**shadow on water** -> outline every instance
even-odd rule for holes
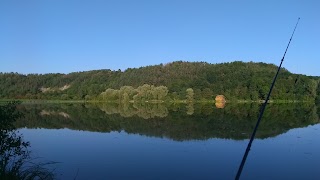
[[[55,164],[54,162],[36,163],[33,162],[34,159],[31,156],[31,152],[27,149],[30,147],[30,143],[23,140],[23,135],[17,131],[14,125],[17,119],[21,118],[22,114],[16,110],[16,106],[20,103],[16,102],[11,102],[9,103],[0,105],[0,164],[0,179],[11,179],[54,179],[54,175],[53,170],[50,170],[48,166]]]
[[[100,132],[124,131],[128,133],[154,137],[167,138],[178,141],[197,140],[205,140],[211,138],[219,138],[239,140],[248,139],[255,124],[259,112],[260,104],[229,104],[223,108],[217,106],[213,104],[185,104],[181,105],[173,104],[166,106],[163,104],[145,104],[141,105],[129,104],[50,104],[24,105],[19,107],[19,111],[23,113],[25,118],[15,123],[17,127],[57,129],[67,128],[77,130]],[[265,112],[264,117],[256,137],[261,139],[276,136],[286,132],[291,129],[319,123],[319,118],[317,112],[317,107],[313,104],[304,104],[292,103],[290,104],[271,104]]]

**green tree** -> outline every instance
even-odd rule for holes
[[[194,99],[198,101],[202,99],[202,93],[200,89],[195,89],[194,92]]]
[[[159,87],[155,87],[154,91],[157,93],[155,93],[156,95],[156,99],[159,100],[164,100],[166,97],[168,93],[168,88],[165,86],[157,86]]]
[[[191,102],[194,101],[194,92],[192,88],[188,88],[186,91],[186,97],[187,101]]]
[[[213,93],[211,89],[207,88],[205,88],[202,92],[202,98],[209,100],[212,100],[213,98]]]

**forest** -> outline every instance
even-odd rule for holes
[[[59,73],[39,74],[0,73],[0,99],[35,99],[58,100],[86,100],[109,101],[141,101],[154,100],[158,101],[175,100],[195,101],[212,100],[218,95],[224,95],[228,101],[241,100],[247,100],[256,101],[265,99],[272,81],[277,69],[276,65],[263,63],[234,61],[236,62],[213,64],[202,62],[194,62],[177,61],[169,63],[136,68],[129,68],[123,71],[119,70],[115,71],[107,69],[78,72],[66,74]],[[293,74],[284,68],[282,68],[279,75],[270,100],[281,100],[290,101],[294,100],[305,101],[320,101],[320,77]]]

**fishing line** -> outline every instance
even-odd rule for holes
[[[254,129],[249,142],[240,165],[236,176],[235,179],[238,180],[240,177],[244,166],[249,152],[257,130],[263,115],[265,109],[268,102],[273,88],[280,70],[286,54],[296,29],[300,19],[299,17],[298,19],[292,34],[283,56],[282,59],[272,83],[268,94],[264,102],[260,111],[260,113]]]

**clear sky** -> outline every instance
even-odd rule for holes
[[[39,73],[66,73],[78,71],[101,69],[123,70],[129,68],[166,63],[178,60],[191,61],[205,61],[211,63],[231,62],[236,60],[272,63],[278,65],[282,57],[298,17],[302,17],[287,54],[283,67],[294,73],[320,76],[320,0],[270,0],[266,1],[228,0],[89,0],[0,0],[0,72]]]

